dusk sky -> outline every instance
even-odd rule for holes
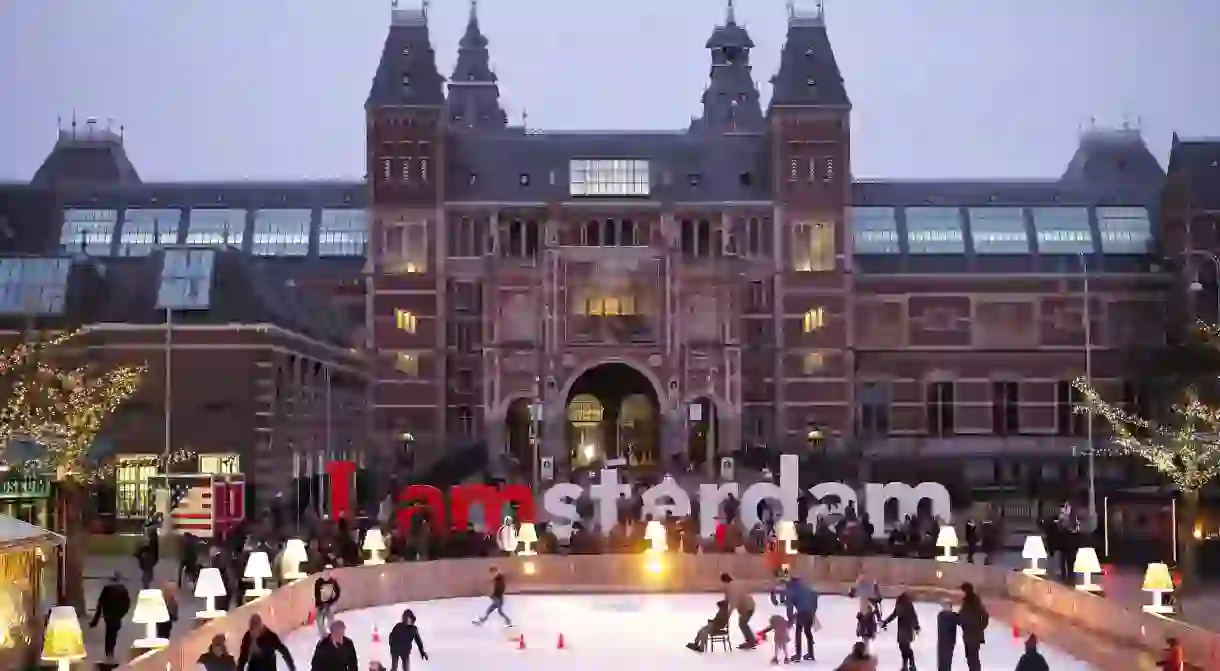
[[[112,118],[126,127],[127,151],[145,181],[362,177],[364,170],[364,102],[389,23],[389,0],[0,0],[0,179],[27,181],[55,142],[56,116]],[[853,105],[852,160],[856,178],[1057,177],[1067,164],[1082,126],[1139,123],[1156,156],[1165,163],[1172,131],[1187,136],[1220,135],[1220,1],[1200,0],[827,0],[827,22]],[[710,63],[704,43],[725,12],[722,0],[482,0],[479,12],[510,119],[517,124],[526,108],[530,127],[549,129],[669,129],[685,127],[698,110]],[[737,15],[755,41],[754,74],[766,101],[787,26],[784,0],[737,0]],[[435,0],[429,22],[442,74],[450,74],[468,10],[467,0]]]

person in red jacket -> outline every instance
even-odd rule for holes
[[[1184,652],[1180,643],[1176,638],[1171,637],[1167,639],[1167,647],[1165,656],[1159,664],[1161,671],[1184,671],[1185,667]]]

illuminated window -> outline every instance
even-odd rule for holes
[[[833,224],[822,222],[814,223],[798,223],[793,226],[793,269],[799,272],[822,272],[833,271],[836,266],[836,258],[835,233]]]
[[[912,207],[906,209],[908,247],[911,254],[964,254],[965,248],[962,227],[961,214],[959,208],[937,207]]]
[[[417,325],[417,316],[411,311],[400,309],[395,309],[395,322],[398,329],[411,334],[416,333]]]
[[[258,211],[255,216],[251,253],[262,256],[305,256],[309,250],[312,211],[307,209],[267,209]]]
[[[60,241],[63,249],[71,253],[83,253],[92,256],[108,256],[111,252],[114,232],[118,219],[118,210],[106,209],[68,209],[63,212],[63,224]]]
[[[416,378],[419,374],[419,355],[414,353],[400,352],[395,356],[395,366],[402,374]]]
[[[122,518],[147,518],[152,511],[153,502],[149,478],[157,474],[157,454],[142,454],[140,455],[120,455],[116,457],[115,477],[116,489],[116,516]]]
[[[895,208],[891,207],[852,207],[850,213],[853,237],[854,253],[865,254],[897,254],[900,250]]]
[[[823,307],[818,307],[808,310],[803,317],[803,331],[806,333],[811,333],[823,328],[825,324],[825,312]]]
[[[61,314],[64,309],[68,278],[72,263],[71,259],[58,257],[44,258],[29,257],[0,259],[0,313],[20,315],[46,315]]]
[[[1103,253],[1118,254],[1140,254],[1148,252],[1152,239],[1151,226],[1146,208],[1140,207],[1097,207],[1096,212]]]
[[[635,297],[630,295],[622,296],[600,296],[587,299],[581,307],[580,313],[590,316],[625,316],[637,314],[637,307]]]
[[[383,230],[381,254],[383,263],[393,272],[412,274],[427,272],[429,245],[428,226],[427,222],[386,222]]]
[[[182,211],[177,209],[129,209],[125,211],[120,234],[119,254],[126,256],[147,256],[154,247],[177,243],[180,223],[182,218]]]
[[[221,453],[219,454],[202,454],[198,455],[199,473],[222,475],[240,474],[240,455],[235,453]]]
[[[825,366],[825,358],[823,353],[819,352],[809,352],[803,358],[803,373],[806,375],[813,375],[823,370]]]
[[[318,234],[318,256],[326,257],[345,256],[364,256],[368,236],[369,220],[367,211],[358,209],[326,209],[322,211]]]
[[[649,162],[645,160],[604,160],[574,159],[569,162],[570,196],[648,196],[650,192],[650,175]]]
[[[229,245],[240,248],[243,244],[246,225],[247,211],[243,209],[192,209],[189,214],[189,220],[186,241],[187,245]]]
[[[1023,208],[999,207],[986,207],[984,208],[971,208],[969,212],[972,242],[976,254],[1025,254],[1030,251]]]
[[[1091,253],[1094,249],[1087,208],[1081,207],[1045,207],[1033,209],[1033,215],[1039,254],[1070,254]]]

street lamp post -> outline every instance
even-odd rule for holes
[[[1091,390],[1092,386],[1092,352],[1093,346],[1091,312],[1091,298],[1089,276],[1089,271],[1086,254],[1082,253],[1080,258],[1084,300],[1083,314],[1085,345],[1085,374],[1086,384]],[[1094,436],[1094,419],[1093,415],[1087,415],[1087,466],[1088,488],[1088,512],[1091,529],[1095,529],[1097,525],[1095,463]]]

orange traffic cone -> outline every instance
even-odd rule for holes
[[[1014,640],[1019,640],[1021,637],[1021,631],[1015,624],[1012,628],[1012,633]]]
[[[518,640],[518,650],[522,650],[526,649],[525,637],[523,633]]]
[[[316,615],[315,611],[309,611],[307,616],[306,625],[311,625],[315,624],[316,620]]]
[[[761,643],[767,641],[767,635],[766,630],[760,630],[756,635],[756,642]]]
[[[565,649],[565,640],[564,635],[561,631],[558,636],[557,645],[557,649]]]
[[[374,624],[372,635],[372,642],[376,644],[381,642],[381,638],[380,636],[378,627]]]

